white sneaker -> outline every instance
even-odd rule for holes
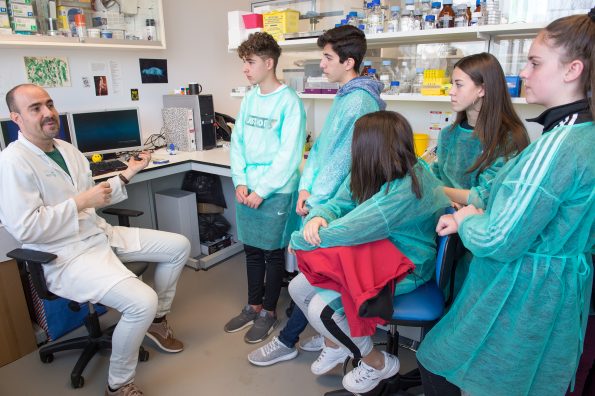
[[[311,368],[312,373],[316,375],[321,375],[327,373],[339,364],[343,363],[349,355],[348,351],[341,347],[336,348],[325,346],[316,360],[312,363]]]
[[[324,338],[322,335],[318,334],[316,335],[302,341],[301,340],[298,347],[304,351],[313,352],[320,351],[323,349],[324,345]]]
[[[397,357],[384,351],[381,352],[384,354],[384,369],[378,370],[368,365],[361,360],[357,366],[343,377],[342,384],[347,391],[357,394],[367,393],[377,387],[380,382],[397,374],[400,368],[400,364]]]

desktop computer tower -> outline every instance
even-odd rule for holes
[[[185,236],[189,239],[191,246],[189,265],[194,267],[192,258],[199,256],[201,252],[196,196],[196,193],[177,189],[167,189],[155,193],[155,203],[157,223],[157,229],[180,234]]]
[[[193,113],[194,128],[196,137],[195,142],[197,150],[208,150],[216,147],[216,133],[213,98],[212,95],[163,95],[163,108],[185,108],[192,109]]]

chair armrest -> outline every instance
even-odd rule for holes
[[[16,260],[20,265],[25,267],[31,277],[31,280],[40,298],[48,300],[52,300],[57,298],[57,296],[50,292],[47,287],[42,265],[50,262],[57,258],[57,256],[50,253],[26,249],[16,249],[6,253],[7,256]]]
[[[137,210],[117,208],[106,208],[101,211],[105,214],[115,215],[118,216],[118,225],[126,227],[130,227],[130,217],[137,217],[143,214],[143,212]]]
[[[45,264],[50,262],[57,258],[57,256],[53,254],[45,252],[38,251],[27,249],[22,249],[18,248],[11,251],[6,254],[9,257],[22,262]]]
[[[108,214],[119,216],[136,217],[137,217],[143,214],[143,212],[141,211],[129,209],[117,208],[106,208],[102,210],[103,213]]]

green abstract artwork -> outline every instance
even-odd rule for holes
[[[71,87],[69,67],[67,58],[53,57],[24,57],[27,80],[31,83],[36,84],[42,87]]]

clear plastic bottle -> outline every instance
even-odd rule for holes
[[[425,17],[430,14],[431,14],[431,1],[429,0],[422,0],[420,10],[421,8],[422,16],[422,20],[425,20]]]
[[[384,85],[383,92],[387,92],[390,88],[390,82],[396,80],[396,76],[392,69],[392,62],[389,60],[382,60],[382,66],[379,72],[379,79]]]
[[[360,23],[357,12],[356,11],[352,11],[348,13],[347,18],[347,24],[353,26],[357,27]]]
[[[421,89],[423,85],[424,72],[424,68],[416,68],[416,72],[415,77],[413,81],[412,88],[412,93],[421,93]]]
[[[385,16],[384,12],[382,8],[380,0],[373,0],[373,8],[372,12],[374,16],[375,22],[376,20],[375,29],[375,33],[384,33]]]
[[[367,76],[376,80],[378,80],[378,77],[376,73],[376,69],[374,68],[369,68],[367,72]]]
[[[392,95],[398,95],[400,90],[400,85],[399,81],[391,81],[390,86],[390,88],[387,94]]]
[[[387,22],[387,32],[396,32],[400,31],[400,18],[401,20],[400,6],[391,6],[390,9],[390,17],[388,21]]]
[[[402,93],[410,93],[411,91],[411,81],[410,70],[406,61],[403,61],[399,70],[400,74],[399,79],[400,83],[400,87],[399,92]]]
[[[415,30],[414,27],[414,22],[415,14],[414,16],[415,9],[414,4],[414,0],[406,0],[406,10],[402,13],[401,18],[401,31],[411,31]]]
[[[428,15],[425,17],[424,26],[424,30],[436,29],[435,17],[434,15]]]
[[[363,62],[363,66],[360,76],[366,76],[368,73],[368,71],[371,67],[372,69],[372,62],[368,60],[364,60]]]
[[[472,15],[470,22],[470,26],[481,25],[481,22],[482,16],[481,12],[473,12]]]
[[[431,15],[435,16],[434,17],[435,23],[435,27],[438,27],[437,24],[439,20],[439,16],[441,8],[441,3],[439,2],[432,2],[431,7]]]
[[[443,7],[439,15],[437,25],[438,23],[438,28],[449,28],[454,27],[455,12],[452,7],[453,1],[451,0],[443,0]]]
[[[466,11],[467,7],[465,4],[461,4],[456,7],[454,23],[455,27],[464,27],[468,26],[468,22],[467,15]]]
[[[422,12],[420,9],[416,9],[414,12],[414,20],[413,29],[416,30],[422,30],[424,25],[423,17],[422,16]]]

